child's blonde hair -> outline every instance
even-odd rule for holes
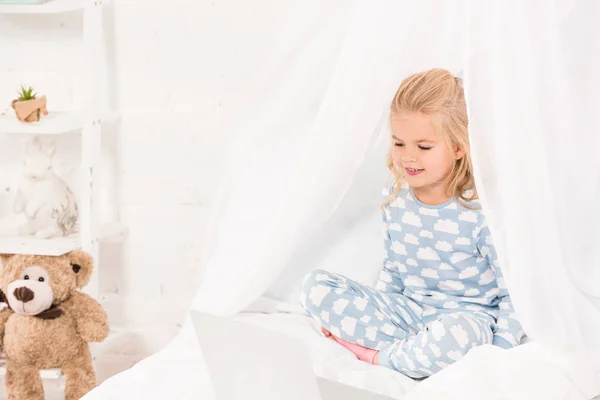
[[[468,119],[463,89],[461,80],[446,70],[437,68],[409,76],[403,80],[391,104],[391,114],[402,115],[413,113],[421,113],[429,116],[436,130],[450,150],[454,153],[454,147],[458,146],[465,151],[465,155],[454,163],[451,171],[445,179],[447,194],[455,198],[462,204],[478,199],[473,174],[468,134]],[[387,166],[394,176],[394,191],[384,203],[382,208],[386,206],[398,193],[401,188],[401,174],[394,166],[392,158],[393,142],[387,154]]]

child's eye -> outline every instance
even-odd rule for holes
[[[394,145],[399,147],[403,147],[405,145],[402,143],[395,142]]]
[[[429,150],[433,147],[420,146],[418,147],[422,150]]]

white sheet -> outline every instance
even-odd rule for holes
[[[200,350],[192,329],[183,329],[180,335],[166,348],[129,369],[106,381],[83,398],[86,400],[125,399],[158,399],[189,400],[194,399],[213,400],[214,396]],[[300,338],[307,343],[316,375],[396,398],[400,398],[414,386],[415,382],[386,368],[371,366],[356,359],[354,355],[344,348],[318,334],[310,319],[304,315],[294,314],[283,314],[246,313],[238,315],[237,319],[278,331]]]
[[[253,312],[236,315],[237,319],[282,332],[303,339],[308,346],[316,375],[398,399],[413,400],[446,399],[508,399],[581,400],[590,398],[583,395],[572,382],[573,377],[586,371],[580,371],[557,353],[550,353],[538,343],[529,343],[508,351],[491,346],[483,346],[469,353],[462,361],[419,383],[389,369],[358,361],[352,353],[321,335],[307,316],[291,313],[261,313]],[[89,400],[122,399],[164,399],[183,400],[193,399],[214,400],[214,395],[193,329],[184,329],[168,347],[125,371],[106,381],[82,399]],[[262,303],[255,303],[254,309],[275,310],[282,307],[273,307],[272,302],[262,298]]]

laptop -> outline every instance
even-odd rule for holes
[[[206,363],[216,400],[344,400],[392,400],[391,398],[318,377],[314,375],[308,349],[302,340],[267,329],[231,319],[191,310],[191,319]]]

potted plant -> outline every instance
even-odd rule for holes
[[[25,87],[21,86],[21,90],[18,98],[12,101],[11,105],[15,112],[18,119],[24,122],[35,122],[40,120],[40,114],[49,115],[46,107],[46,97],[44,96],[37,98],[37,94],[33,92],[33,88],[30,87],[26,89]]]

